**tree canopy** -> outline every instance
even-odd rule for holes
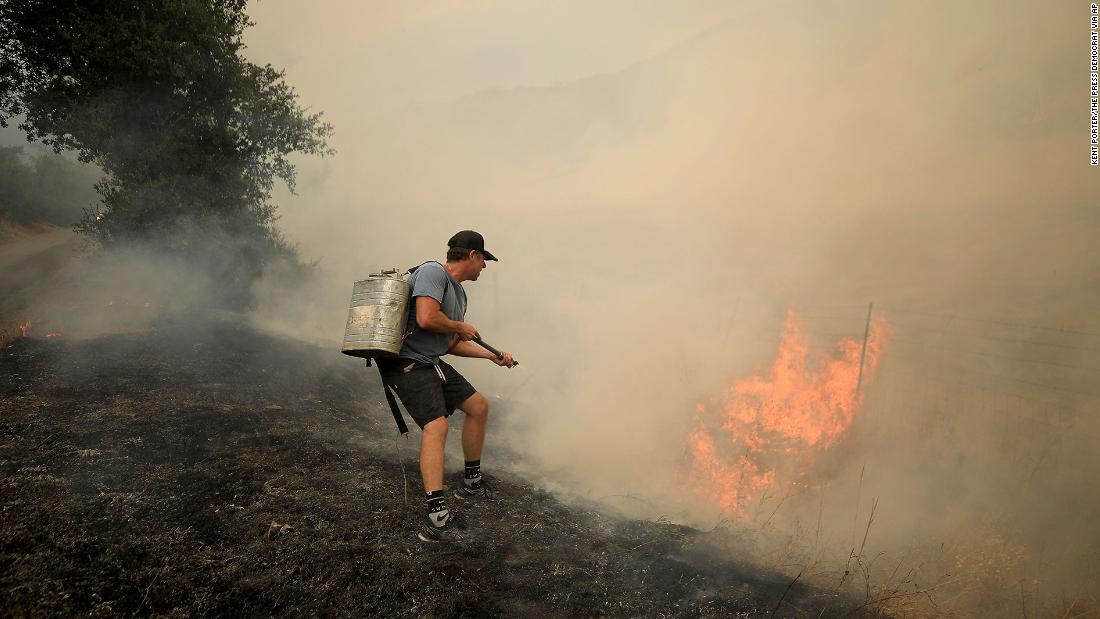
[[[331,155],[327,142],[333,128],[302,107],[280,70],[245,60],[242,33],[252,24],[245,13],[246,0],[6,0],[0,3],[0,124],[14,118],[29,140],[41,141],[58,151],[75,150],[82,161],[97,164],[106,174],[97,187],[102,203],[77,226],[106,245],[143,241],[173,251],[196,256],[219,253],[228,283],[244,284],[259,273],[269,256],[291,252],[274,227],[275,209],[270,198],[277,178],[294,190],[296,170],[288,157],[293,153]]]

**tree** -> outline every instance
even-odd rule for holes
[[[21,146],[2,146],[0,150],[0,217],[19,223],[46,223],[70,227],[81,218],[83,211],[95,203],[97,196],[93,188],[100,175],[94,167],[79,164],[63,156],[44,151],[27,155]]]
[[[97,187],[102,204],[84,217],[77,228],[109,246],[121,243],[146,243],[199,260],[214,255],[226,285],[242,287],[259,275],[266,260],[293,253],[274,227],[275,209],[270,197],[277,178],[294,190],[296,170],[287,158],[293,153],[331,155],[327,143],[332,127],[300,106],[282,71],[246,61],[242,33],[252,24],[244,12],[247,0],[0,0],[0,125],[16,117],[29,140],[39,140],[58,151],[75,149],[81,161],[96,163],[106,174]]]

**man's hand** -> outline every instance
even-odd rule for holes
[[[471,324],[463,322],[458,322],[454,328],[454,331],[461,341],[468,341],[480,336],[476,328]]]
[[[515,361],[510,353],[503,351],[501,351],[503,358],[498,358],[492,355],[491,360],[499,366],[511,368],[515,366]]]

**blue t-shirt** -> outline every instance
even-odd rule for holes
[[[466,294],[460,283],[453,278],[439,262],[428,262],[416,269],[408,279],[411,289],[411,295],[405,332],[409,334],[404,341],[398,357],[436,365],[439,361],[439,357],[447,352],[453,341],[454,333],[437,333],[420,328],[416,323],[416,297],[427,296],[440,302],[441,309],[447,318],[454,321],[463,321],[467,304]]]

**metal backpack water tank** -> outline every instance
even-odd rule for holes
[[[394,269],[371,274],[368,279],[355,282],[342,349],[343,354],[369,359],[397,355],[402,347],[406,327],[410,286],[403,276]]]

